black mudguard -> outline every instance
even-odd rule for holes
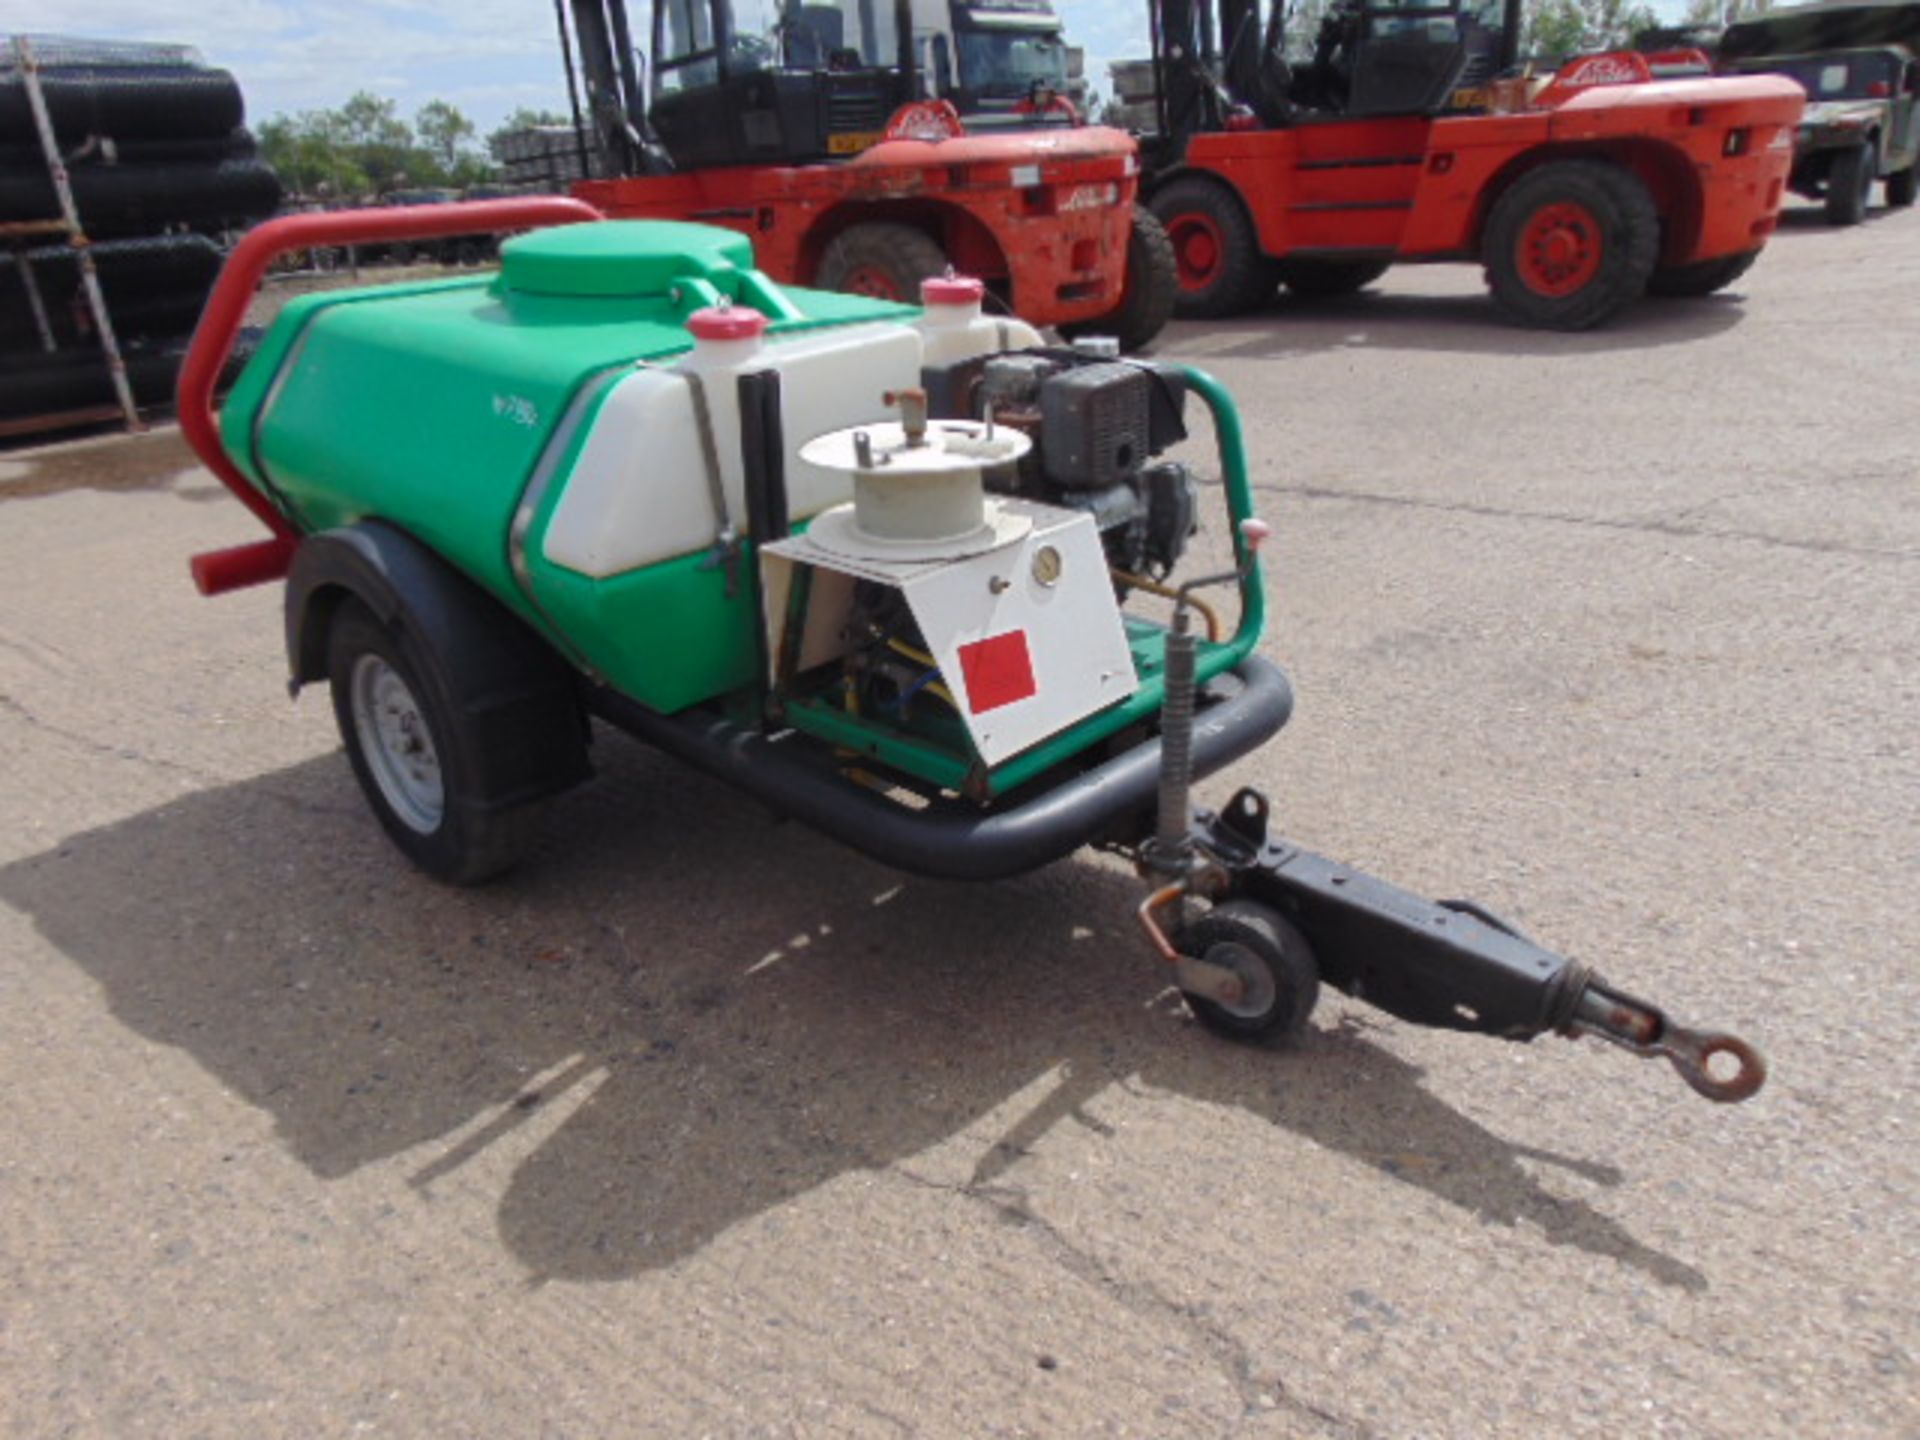
[[[328,634],[334,613],[348,597],[364,603],[383,624],[414,638],[438,685],[468,722],[482,805],[507,808],[557,793],[589,777],[588,732],[573,670],[525,622],[411,536],[387,523],[369,520],[307,536],[296,550],[285,588],[285,619],[291,690],[328,677]]]

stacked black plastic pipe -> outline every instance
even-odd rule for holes
[[[228,71],[207,67],[185,47],[36,39],[40,84],[83,227],[89,237],[106,304],[137,401],[149,405],[169,398],[181,357],[222,260],[222,238],[274,213],[281,187],[246,131],[240,86]],[[0,247],[0,422],[112,404],[114,395],[74,255],[57,234],[25,250],[57,348],[46,351],[14,251]],[[0,221],[56,220],[61,212],[20,73],[7,43],[0,38]]]

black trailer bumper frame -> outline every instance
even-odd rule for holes
[[[955,797],[937,796],[916,810],[852,781],[828,748],[797,732],[775,732],[729,720],[704,707],[665,716],[607,688],[588,695],[590,708],[617,727],[759,798],[779,814],[800,820],[884,864],[915,874],[942,879],[993,880],[1037,869],[1090,844],[1134,844],[1151,829],[1159,777],[1161,742],[1156,736],[1143,739],[1085,770],[986,807]],[[1208,774],[1251,752],[1282,728],[1291,714],[1294,693],[1283,670],[1256,654],[1202,689],[1194,722],[1193,765],[1199,774]]]

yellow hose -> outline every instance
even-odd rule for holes
[[[887,645],[895,652],[931,670],[936,670],[940,668],[931,655],[896,638],[888,638]],[[960,708],[949,688],[943,682],[933,681],[920,688],[940,699],[958,714]]]
[[[894,651],[931,669],[939,668],[937,663],[931,655],[896,638],[888,638],[887,645]]]
[[[1144,577],[1110,567],[1110,575],[1120,583],[1169,600],[1178,600],[1178,592],[1173,588]],[[1187,604],[1202,615],[1206,625],[1208,642],[1219,643],[1221,623],[1217,613],[1208,603],[1191,594],[1187,598]]]

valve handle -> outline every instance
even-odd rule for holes
[[[1256,552],[1271,535],[1271,527],[1265,522],[1256,517],[1250,517],[1241,521],[1238,528],[1249,552]]]

